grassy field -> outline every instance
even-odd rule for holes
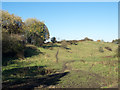
[[[106,88],[117,87],[118,79],[118,58],[113,56],[115,56],[116,55],[118,46],[117,44],[100,42],[90,41],[86,41],[82,42],[79,42],[78,45],[68,45],[68,49],[66,49],[59,46],[62,45],[57,43],[52,46],[41,47],[37,47],[37,49],[41,51],[36,53],[35,55],[27,56],[23,59],[16,59],[8,62],[7,66],[3,66],[2,68],[3,87],[18,88],[35,88],[33,89],[40,88]],[[99,47],[103,47],[104,52],[99,52]],[[111,51],[110,51],[104,48],[105,47],[109,47],[113,50]],[[58,51],[58,62],[56,62],[56,54]],[[28,45],[29,48],[33,45]]]

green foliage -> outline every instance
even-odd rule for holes
[[[25,27],[24,23],[23,23],[21,18],[17,16],[13,15],[15,14],[10,14],[6,11],[0,11],[1,14],[2,12],[2,18],[0,20],[0,24],[2,27],[2,32],[6,32],[10,34],[13,33],[13,34],[24,33],[24,29]]]
[[[2,50],[3,54],[5,54],[11,52],[16,54],[17,53],[23,50],[24,48],[24,44],[20,41],[19,40],[20,37],[17,36],[16,38],[16,35],[12,35],[11,37],[8,33],[3,33],[2,36]]]
[[[49,40],[49,33],[48,29],[44,23],[39,21],[39,20],[32,18],[30,18],[26,20],[25,23],[25,24],[27,27],[25,33],[26,31],[26,37],[29,43],[40,46],[44,43],[44,40],[45,42],[48,38]]]
[[[40,22],[39,20],[32,18],[27,19],[24,23],[21,18],[22,17],[15,16],[14,14],[10,14],[6,11],[2,11],[1,9],[0,14],[2,14],[2,17],[0,19],[0,24],[2,27],[2,32],[5,32],[9,34],[21,34],[25,36],[26,38],[26,43],[28,42],[35,45],[41,46],[44,42],[45,40],[49,39],[49,32],[47,26],[43,23],[45,22]]]
[[[40,54],[41,52],[40,51],[36,46],[32,45],[26,45],[24,52],[25,56],[24,54],[25,57],[29,57]]]
[[[2,18],[0,20],[0,24],[2,27],[2,40],[3,54],[10,53],[10,52],[15,54],[23,50],[24,48],[24,43],[23,45],[21,35],[24,34],[24,27],[25,29],[24,23],[23,23],[21,18],[17,16],[13,15],[15,14],[10,14],[6,11],[0,11],[1,15],[2,13]]]
[[[7,33],[3,32],[5,33],[2,33],[2,65],[7,65],[7,63],[11,60],[15,59],[16,58],[24,58],[24,50],[25,44],[21,41],[19,40],[21,40],[19,36],[20,35],[11,35]]]
[[[20,17],[13,15],[15,14],[10,14],[6,11],[2,11],[1,9],[0,13],[2,16],[0,19],[0,25],[2,29],[2,54],[3,58],[6,57],[10,57],[23,58],[24,56],[24,51],[25,43],[24,45],[22,35],[24,35],[25,26]],[[7,61],[8,63],[9,59],[6,59],[1,62],[4,64],[6,64]]]
[[[39,20],[33,18],[29,19],[27,19],[24,23],[21,18],[21,17],[13,15],[15,14],[10,14],[6,11],[1,10],[0,13],[1,14],[0,19],[0,28],[2,28],[2,51],[3,57],[8,57],[8,55],[12,57],[23,58],[25,56],[25,57],[30,55],[26,54],[26,51],[25,46],[27,42],[28,44],[28,42],[33,44],[37,46],[41,46],[44,42],[45,40],[49,39],[49,32],[47,27],[44,23],[39,21]],[[36,53],[35,50],[32,52]],[[29,51],[29,49],[26,50]],[[26,55],[24,55],[25,53]]]
[[[56,38],[54,37],[52,37],[51,40],[52,43],[55,43],[56,42]]]

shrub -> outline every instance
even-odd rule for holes
[[[3,56],[7,54],[8,55],[15,56],[18,54],[16,53],[23,52],[24,48],[24,46],[25,46],[23,42],[19,40],[19,37],[16,37],[16,36],[5,33],[3,33],[2,36],[2,52]]]
[[[56,42],[56,38],[54,37],[52,37],[51,40],[52,43],[55,43]]]
[[[63,48],[67,48],[67,43],[64,39],[61,43],[61,47]]]
[[[75,40],[70,40],[65,42],[69,45],[77,45],[77,42],[79,41]]]
[[[99,52],[104,52],[103,48],[101,47],[99,47]]]
[[[25,57],[30,57],[35,55],[39,55],[37,54],[41,53],[39,49],[34,45],[27,44],[24,51],[25,56],[24,54]]]
[[[72,40],[72,44],[74,45],[77,45],[77,40]]]

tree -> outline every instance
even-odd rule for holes
[[[15,16],[14,14],[10,14],[6,11],[0,11],[1,15],[2,13],[2,18],[0,18],[0,24],[2,27],[2,32],[6,32],[10,34],[17,34],[24,33],[24,30],[25,26],[23,22],[22,21],[21,17]]]
[[[25,24],[27,28],[25,32],[26,32],[26,37],[29,43],[37,45],[40,45],[41,46],[44,42],[45,41],[49,39],[49,32],[47,27],[44,23],[39,21],[39,20],[32,18],[30,18],[26,20],[25,23]]]
[[[56,38],[54,37],[52,37],[51,40],[52,43],[55,43],[56,42]]]
[[[120,39],[116,39],[112,41],[112,43],[119,44],[120,44]]]
[[[21,18],[17,16],[13,15],[15,14],[10,14],[6,11],[2,11],[1,9],[0,14],[2,14],[2,17],[0,19],[0,25],[2,29],[2,55],[6,57],[5,55],[9,56],[8,55],[12,56],[12,57],[17,55],[17,54],[21,52],[24,52],[24,47],[25,45],[23,42],[22,35],[24,35],[24,31],[25,27],[24,23],[23,23]],[[24,55],[24,53],[23,53],[23,57]]]

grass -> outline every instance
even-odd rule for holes
[[[96,87],[100,88],[101,87],[106,88],[111,85],[116,83],[117,85],[118,74],[117,69],[118,71],[118,58],[113,56],[116,54],[117,44],[100,42],[91,41],[87,41],[83,42],[79,42],[78,45],[68,45],[68,49],[61,48],[59,44],[54,45],[53,49],[52,50],[50,49],[52,46],[40,47],[36,47],[39,52],[33,51],[37,54],[31,54],[30,56],[28,52],[27,55],[24,59],[18,59],[10,61],[7,65],[2,67],[3,77],[3,87],[4,87],[10,83],[14,83],[8,87],[12,86],[17,87],[18,85],[22,87],[26,87],[29,85],[20,85],[23,83],[27,83],[26,81],[30,79],[32,79],[32,81],[36,81],[40,79],[40,80],[44,82],[37,84],[39,83],[35,82],[30,85],[29,86],[33,88],[38,87],[43,87],[41,86],[51,87],[49,86],[53,85],[56,87],[77,87],[79,88],[84,87],[82,88],[89,87]],[[58,50],[59,48],[58,59],[58,63],[56,63],[56,58],[55,56]],[[99,47],[103,47],[104,52],[103,53],[99,52]],[[109,51],[104,48],[104,47],[110,47],[113,51]],[[32,86],[32,84],[34,84],[37,86]],[[64,72],[62,72],[62,71],[64,67]],[[22,82],[17,84],[16,82]],[[32,46],[27,45],[30,47]],[[58,76],[59,78],[55,77]],[[33,53],[30,51],[29,51],[29,52]],[[70,73],[65,73],[68,72]],[[45,78],[47,79],[42,79]]]

